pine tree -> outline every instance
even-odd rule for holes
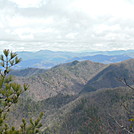
[[[4,53],[0,55],[0,92],[0,134],[33,134],[40,133],[40,129],[42,125],[40,122],[43,115],[43,113],[40,114],[37,120],[33,121],[32,118],[31,118],[29,123],[26,123],[25,119],[22,119],[22,124],[19,129],[16,129],[14,126],[10,127],[6,122],[7,116],[10,110],[11,106],[17,103],[19,98],[21,94],[27,90],[28,90],[28,86],[29,85],[25,84],[22,86],[19,84],[13,81],[13,77],[8,73],[10,72],[12,67],[21,62],[21,58],[18,58],[17,54],[10,51],[6,49],[2,52]]]

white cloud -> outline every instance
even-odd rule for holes
[[[14,47],[19,50],[21,49],[32,50],[44,49],[59,50],[75,50],[73,51],[94,49],[98,50],[105,49],[120,49],[134,48],[133,44],[134,28],[134,20],[133,16],[134,10],[134,2],[130,0],[0,0],[0,40],[8,41],[8,43],[6,42],[6,46],[12,49]],[[0,48],[3,48],[3,43],[0,42]]]
[[[3,28],[4,26],[2,22],[0,22],[0,28]]]
[[[121,29],[120,25],[119,24],[109,25],[104,24],[100,24],[96,26],[95,25],[94,29],[96,33],[102,33],[106,31],[115,32],[113,31],[117,32],[115,31],[120,31]]]
[[[35,7],[40,7],[41,5],[42,0],[10,0],[10,1],[15,3],[21,8]]]
[[[23,34],[19,36],[21,40],[30,40],[34,39],[34,35],[32,34]]]
[[[7,20],[11,28],[12,27],[17,27],[30,26],[28,27],[38,25],[39,27],[43,25],[47,25],[53,23],[53,18],[52,17],[44,18],[36,18],[32,17],[30,18],[21,16],[17,16],[13,17],[10,16],[10,18],[9,16]],[[34,27],[33,28],[34,30]]]
[[[68,33],[66,36],[66,38],[71,39],[75,39],[78,34],[79,33]]]
[[[126,0],[79,0],[75,1],[72,5],[72,7],[77,8],[77,10],[82,11],[88,15],[93,17],[102,16],[106,16],[108,15],[120,18],[125,18],[123,17],[130,18],[133,16],[134,9],[134,5],[129,3],[130,2],[126,2]]]

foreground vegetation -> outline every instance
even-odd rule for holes
[[[24,84],[22,87],[20,84],[14,82],[12,76],[8,75],[11,70],[10,69],[21,61],[21,59],[17,57],[17,54],[9,51],[10,50],[4,50],[2,55],[0,57],[1,62],[0,62],[2,69],[1,67],[0,74],[0,134],[32,134],[39,133],[39,128],[43,125],[40,123],[41,117],[42,119],[43,114],[40,114],[39,118],[37,120],[33,121],[31,117],[30,122],[30,124],[27,124],[25,120],[26,119],[22,119],[22,124],[21,124],[19,129],[17,129],[13,126],[9,126],[8,122],[7,121],[7,117],[9,113],[10,109],[12,106],[12,105],[17,103],[20,96],[20,95],[28,89],[28,85]]]

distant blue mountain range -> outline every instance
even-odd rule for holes
[[[29,67],[38,68],[43,68],[47,69],[59,64],[64,63],[71,62],[75,60],[81,61],[84,60],[90,60],[96,62],[104,63],[106,64],[110,63],[114,63],[126,60],[134,57],[134,50],[130,50],[124,51],[125,50],[113,51],[104,51],[86,52],[70,52],[56,51],[44,50],[40,50],[42,51],[32,52],[23,51],[21,52],[17,52],[18,56],[22,58],[22,62],[18,65],[20,66],[16,66],[16,68],[21,69]]]
[[[78,57],[74,58],[68,61],[68,62],[76,60],[81,61],[86,60],[90,60],[96,62],[98,62],[106,64],[119,62],[132,58],[126,55],[115,55],[111,56],[99,54],[97,55],[92,56]]]

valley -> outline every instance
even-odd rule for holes
[[[30,68],[11,72],[12,75],[16,75],[15,81],[21,84],[25,83],[29,83],[29,91],[24,94],[19,100],[19,104],[15,106],[10,114],[10,122],[17,120],[14,123],[17,127],[20,123],[22,117],[28,118],[32,117],[36,117],[40,112],[44,112],[45,114],[42,120],[43,125],[42,130],[44,134],[84,134],[88,133],[101,134],[107,134],[120,133],[127,134],[127,131],[121,128],[116,122],[120,122],[124,126],[129,129],[130,122],[128,120],[129,115],[125,109],[123,105],[126,103],[133,114],[134,101],[133,103],[133,97],[134,91],[118,80],[126,78],[128,84],[133,87],[134,71],[133,64],[134,66],[134,59],[130,59],[118,63],[106,64],[98,63],[86,60],[87,61],[75,61],[63,64],[58,65],[50,69],[45,70],[41,69]]]

